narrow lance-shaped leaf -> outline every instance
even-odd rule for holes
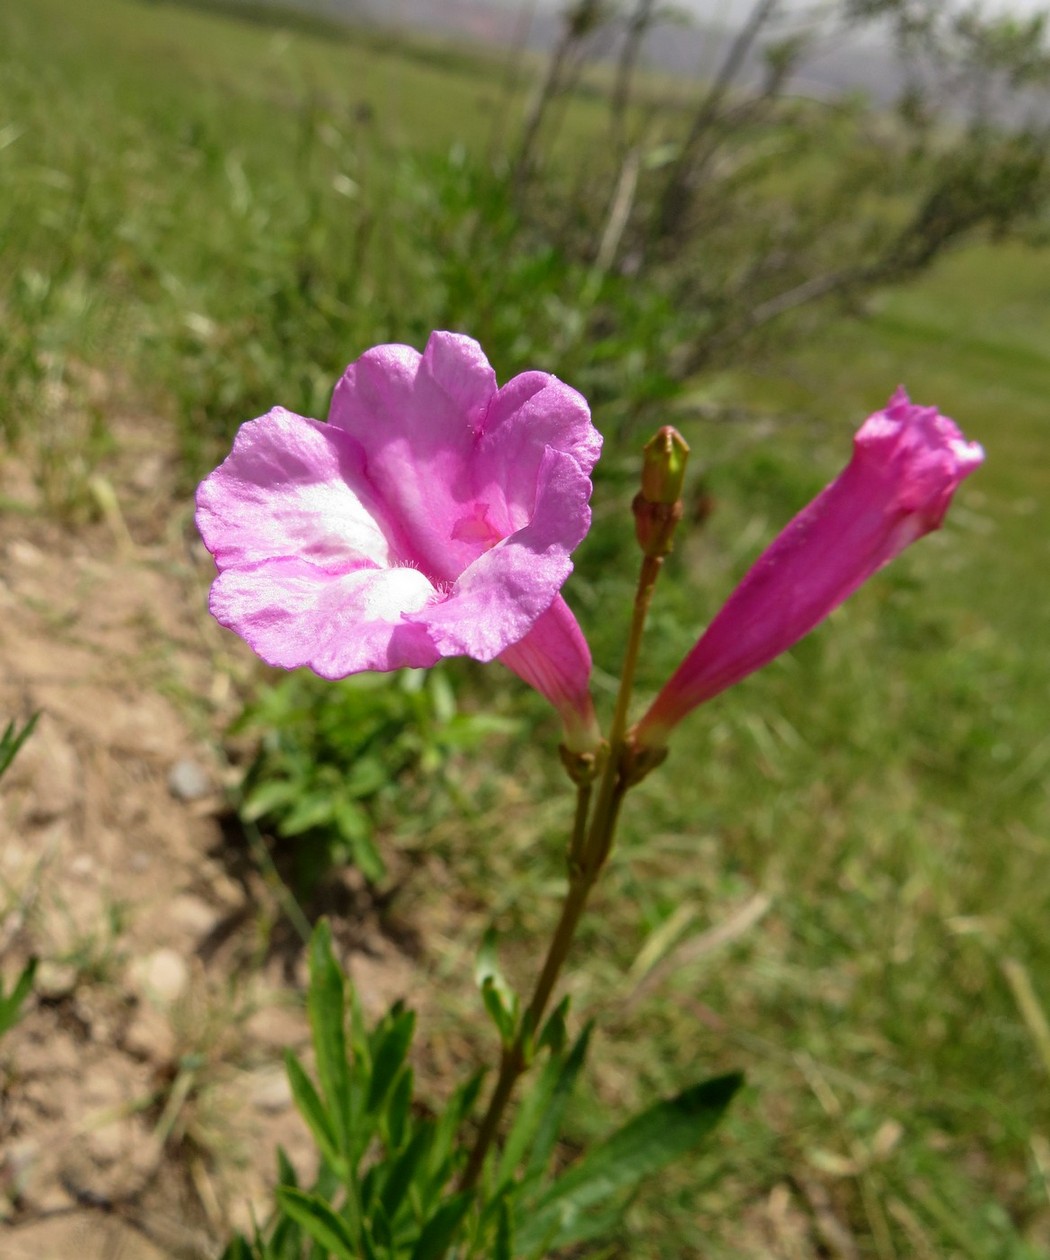
[[[519,1227],[518,1248],[528,1253],[530,1248],[542,1243],[549,1247],[562,1246],[587,1218],[620,1192],[631,1190],[645,1177],[652,1175],[697,1147],[717,1125],[742,1082],[741,1074],[733,1073],[698,1084],[642,1112],[589,1152],[545,1192],[536,1209]]]
[[[391,1153],[400,1149],[406,1140],[410,1110],[414,1089],[414,1076],[411,1066],[406,1066],[399,1076],[393,1088],[386,1110],[386,1139]]]
[[[360,1249],[356,1246],[346,1222],[323,1199],[293,1188],[281,1186],[276,1191],[279,1204],[283,1211],[300,1225],[309,1237],[333,1254],[339,1260],[360,1260]]]
[[[512,1260],[515,1254],[513,1209],[509,1201],[505,1198],[500,1204],[498,1225],[493,1250],[493,1260]]]
[[[456,1195],[443,1204],[426,1224],[411,1254],[411,1260],[439,1260],[455,1240],[460,1226],[470,1208],[473,1197],[473,1191],[465,1191]]]
[[[8,769],[17,754],[34,729],[40,716],[38,712],[33,714],[22,728],[17,731],[15,721],[9,722],[0,738],[0,777]]]
[[[4,995],[2,981],[0,981],[0,1034],[7,1032],[17,1023],[22,1004],[30,992],[37,967],[37,959],[32,958],[26,964],[19,976],[10,994]]]
[[[324,1158],[334,1167],[338,1168],[344,1164],[344,1159],[340,1151],[332,1121],[307,1074],[291,1051],[285,1051],[285,1066],[294,1101],[300,1114],[310,1130]]]
[[[433,1124],[425,1121],[417,1131],[405,1149],[394,1162],[389,1171],[386,1182],[380,1194],[380,1200],[390,1219],[394,1219],[433,1140]]]
[[[385,1100],[388,1092],[404,1061],[412,1040],[415,1024],[415,1014],[411,1011],[403,1011],[395,1019],[375,1051],[366,1110],[373,1113]]]
[[[563,1116],[577,1078],[584,1065],[593,1029],[593,1021],[589,1021],[574,1044],[565,1061],[554,1088],[549,1105],[541,1117],[526,1169],[526,1176],[540,1175],[546,1167],[559,1135]]]
[[[323,918],[315,928],[310,944],[310,981],[307,1006],[322,1093],[333,1124],[340,1152],[345,1158],[349,1158],[352,1117],[350,1113],[350,1085],[344,1024],[345,1004],[343,975],[334,957],[330,925]]]

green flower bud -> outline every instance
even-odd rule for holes
[[[675,504],[681,497],[690,447],[673,426],[663,426],[644,448],[644,460],[642,474],[642,497],[651,503]]]
[[[632,504],[638,541],[645,555],[661,559],[671,551],[674,532],[683,512],[681,497],[689,448],[679,433],[672,426],[663,426],[644,448],[641,490]]]

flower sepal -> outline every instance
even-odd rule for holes
[[[588,786],[596,780],[603,772],[609,756],[609,746],[607,741],[603,740],[593,750],[577,751],[562,743],[558,750],[561,761],[571,781],[578,787]]]

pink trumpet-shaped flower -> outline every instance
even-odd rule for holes
[[[855,436],[853,457],[841,475],[796,516],[755,563],[639,723],[635,732],[640,746],[662,747],[670,730],[694,708],[754,672],[801,639],[867,579],[919,537],[939,527],[958,484],[984,460],[980,445],[966,442],[955,423],[932,408],[914,406],[900,388],[885,409],[870,416]]]
[[[602,445],[583,396],[550,375],[527,371],[500,389],[479,344],[462,335],[436,331],[422,354],[404,345],[376,346],[349,367],[335,389],[327,424],[278,409],[243,425],[226,460],[197,489],[197,525],[220,570],[209,597],[212,614],[272,666],[308,668],[333,680],[361,671],[431,666],[442,656],[467,655],[485,662],[519,648],[508,664],[557,705],[571,727],[584,720],[590,660],[581,631],[557,593],[573,568],[569,555],[590,528],[590,474]]]

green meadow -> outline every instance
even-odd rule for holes
[[[1050,696],[1050,253],[985,243],[956,252],[918,282],[874,296],[861,313],[790,325],[758,355],[711,368],[634,424],[616,408],[631,357],[588,365],[586,345],[575,350],[608,444],[595,491],[595,523],[566,592],[595,650],[597,699],[607,722],[635,577],[629,508],[641,443],[660,422],[676,423],[694,452],[689,494],[715,509],[681,539],[658,589],[640,674],[639,703],[658,687],[765,543],[847,460],[852,431],[903,382],[916,402],[935,404],[987,449],[987,464],[962,487],[945,526],[892,564],[797,648],[687,720],[665,768],[628,800],[620,841],[585,924],[572,985],[574,1019],[598,1015],[596,1043],[573,1113],[566,1159],[634,1108],[709,1073],[743,1068],[748,1085],[712,1146],[636,1199],[617,1242],[573,1254],[616,1257],[843,1257],[1035,1260],[1050,1249]],[[524,86],[509,92],[500,60],[432,42],[242,20],[216,11],[128,0],[12,0],[0,9],[0,454],[26,463],[40,490],[31,505],[8,494],[2,509],[48,513],[72,530],[98,510],[91,480],[119,455],[108,415],[160,415],[175,433],[185,497],[171,506],[191,534],[191,486],[221,456],[238,424],[277,404],[323,417],[332,385],[347,361],[384,340],[422,345],[430,328],[452,327],[479,338],[502,380],[527,367],[554,367],[534,328],[571,324],[581,278],[546,255],[499,257],[501,203],[484,176],[520,116]],[[461,752],[456,802],[430,815],[384,816],[376,847],[434,847],[448,867],[447,886],[409,896],[447,899],[471,942],[495,921],[513,980],[528,986],[536,940],[556,915],[571,797],[555,763],[556,724],[509,675],[455,661],[441,668],[462,709],[505,719],[479,750]],[[478,1001],[455,990],[467,964],[436,941],[427,965],[450,992],[447,1024],[421,1029],[420,1055],[466,1015],[477,1055],[494,1053]],[[560,144],[585,154],[598,106],[574,99]],[[496,226],[479,245],[480,206]]]

